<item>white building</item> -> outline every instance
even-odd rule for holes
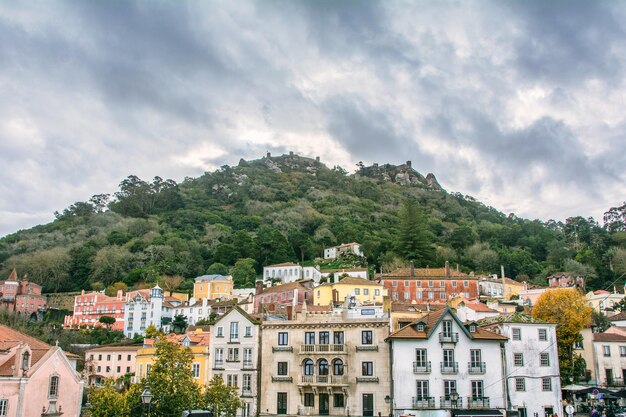
[[[332,274],[334,278],[334,282],[338,282],[340,277],[346,276],[351,277],[358,278],[369,279],[368,268],[350,268],[349,269],[345,269],[321,270],[321,276],[327,278]]]
[[[312,279],[315,283],[319,283],[320,279],[322,276],[319,267],[303,267],[295,263],[287,262],[289,263],[284,263],[266,266],[263,269],[263,276],[265,282],[275,279],[279,279],[284,284],[303,279]]]
[[[481,328],[474,322],[463,324],[449,307],[428,314],[417,321],[398,330],[390,335],[388,339],[391,344],[392,382],[392,400],[391,409],[395,416],[412,415],[419,417],[449,417],[452,410],[463,410],[476,411],[477,415],[501,416],[501,412],[496,410],[505,408],[501,345],[508,339],[504,336]]]
[[[343,254],[350,253],[356,254],[358,256],[364,256],[364,255],[360,248],[360,244],[355,242],[350,242],[352,243],[342,244],[337,246],[326,248],[324,250],[324,259],[335,259]]]
[[[554,414],[563,415],[559,365],[556,335],[556,325],[547,323],[536,319],[524,313],[517,312],[486,319],[480,322],[481,328],[495,332],[507,337],[509,341],[504,344],[506,361],[505,366],[506,395],[510,400],[509,408],[519,412],[519,417],[550,416]]]
[[[598,386],[610,388],[624,387],[626,379],[626,329],[619,327],[611,327],[603,333],[592,333],[593,344],[592,348],[594,372]]]
[[[186,316],[188,325],[195,325],[199,321],[204,319],[208,319],[211,313],[211,305],[209,304],[209,300],[205,298],[198,300],[192,297],[187,303],[183,303],[175,307],[173,311],[173,317],[180,315]]]
[[[164,301],[164,296],[163,291],[158,285],[149,290],[138,290],[130,293],[125,305],[124,316],[124,333],[130,339],[136,335],[144,335],[147,327],[153,323],[158,329],[168,330],[174,308],[170,303]]]
[[[501,314],[496,310],[491,308],[485,304],[479,302],[461,301],[456,309],[456,313],[460,320],[464,322],[472,321],[476,321],[495,316],[499,316]]]
[[[259,363],[259,323],[238,307],[235,307],[227,313],[221,316],[211,327],[211,367],[210,376],[221,375],[226,385],[236,387],[244,406],[236,412],[238,417],[247,417],[256,415],[258,405]]]

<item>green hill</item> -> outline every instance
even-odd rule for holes
[[[590,287],[600,287],[620,276],[611,270],[615,255],[623,252],[622,227],[603,228],[591,219],[577,217],[561,222],[532,221],[504,214],[469,197],[443,190],[433,175],[423,176],[408,164],[361,167],[351,176],[341,167],[329,168],[319,161],[291,154],[241,162],[235,167],[226,166],[196,178],[187,178],[180,184],[157,177],[150,183],[131,175],[121,182],[119,191],[112,196],[96,194],[89,202],[78,202],[56,215],[56,221],[12,234],[0,240],[0,277],[7,276],[13,267],[33,281],[41,283],[48,292],[81,290],[122,281],[131,286],[144,281],[153,281],[161,275],[179,275],[187,279],[203,274],[212,264],[219,263],[231,268],[241,257],[254,259],[256,272],[260,273],[263,265],[288,261],[311,261],[320,256],[324,247],[352,241],[361,242],[370,267],[378,270],[392,268],[410,258],[423,266],[441,266],[447,260],[465,270],[480,273],[498,273],[503,263],[508,276],[544,281],[546,274],[566,269],[584,273],[590,278]],[[429,256],[411,255],[412,233],[427,242]],[[401,216],[403,204],[409,200],[418,202],[413,224]]]

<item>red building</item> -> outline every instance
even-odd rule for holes
[[[25,280],[19,281],[16,270],[14,269],[6,281],[0,281],[0,300],[2,308],[17,312],[19,314],[29,315],[36,314],[39,309],[45,308],[46,304],[46,297],[41,294],[42,288],[40,285]]]
[[[286,313],[288,316],[295,306],[301,305],[306,301],[311,305],[313,302],[313,289],[307,284],[312,284],[312,281],[305,281],[306,285],[301,281],[297,281],[286,284],[279,285],[263,288],[263,281],[258,280],[256,284],[256,292],[254,298],[254,314],[259,314]]]
[[[392,302],[417,303],[446,303],[448,299],[459,295],[469,299],[477,298],[479,296],[478,279],[456,270],[451,270],[447,261],[446,266],[442,268],[400,268],[390,273],[379,274],[377,277],[379,281],[387,290]]]
[[[119,290],[116,297],[111,297],[99,292],[93,292],[87,293],[83,290],[80,295],[75,297],[74,312],[72,316],[66,316],[64,320],[64,327],[100,326],[99,319],[103,316],[115,317],[116,321],[112,326],[113,330],[124,331],[124,310],[127,299],[122,290]]]
[[[547,277],[549,287],[576,287],[584,290],[585,286],[584,278],[578,275],[566,272],[558,272],[554,274]]]

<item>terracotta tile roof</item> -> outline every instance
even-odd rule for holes
[[[10,281],[18,281],[18,276],[15,268],[13,268],[13,269],[9,276],[7,280]]]
[[[34,366],[52,347],[43,341],[19,332],[4,325],[0,325],[0,349],[6,349],[14,346],[20,342],[27,344],[31,350],[31,366]],[[13,375],[13,371],[10,366],[14,364],[14,354],[12,357],[8,358],[2,366],[0,366],[0,375]]]
[[[398,268],[397,270],[389,273],[384,273],[380,275],[381,279],[398,277],[405,278],[414,278],[419,279],[431,277],[436,278],[445,278],[447,277],[445,268],[414,268],[412,277],[410,268]],[[470,276],[462,272],[450,269],[450,277],[468,279]],[[475,279],[475,276],[470,278]]]
[[[597,290],[592,292],[594,293],[592,294],[597,295],[612,294],[611,292],[604,290]]]
[[[109,351],[135,351],[142,348],[142,346],[140,345],[104,345],[106,346],[102,346],[90,349],[87,349],[86,352]],[[69,356],[70,355],[66,353],[66,355],[68,355]]]
[[[265,266],[267,267],[278,267],[295,266],[299,266],[298,264],[290,262],[286,262],[284,263],[269,265]]]
[[[417,311],[422,312],[426,312],[431,310],[434,311],[446,308],[446,304],[431,304],[433,303],[428,304],[426,303],[422,304],[416,303],[417,304],[405,303],[396,303],[391,303],[391,312],[403,312],[401,311],[409,312],[413,312]]]
[[[308,289],[301,284],[302,283],[295,281],[297,282],[293,282],[285,284],[269,287],[265,288],[259,293],[264,295],[267,294],[271,294],[279,292],[288,291],[293,289],[297,289],[306,290]]]
[[[479,303],[471,302],[466,302],[465,305],[468,308],[476,312],[481,312],[498,313],[498,311],[493,309],[489,307],[485,304],[478,302]]]
[[[342,268],[340,269],[324,269],[320,271],[323,273],[328,273],[347,272],[361,272],[369,270],[366,268]]]
[[[539,324],[549,324],[548,322],[535,318],[528,314],[520,312],[514,312],[506,314],[487,318],[478,321],[479,325],[484,326],[493,324],[498,323],[516,323]]]
[[[619,321],[626,320],[626,311],[624,311],[612,316],[608,317],[608,320],[611,321]]]
[[[593,340],[599,342],[621,342],[626,341],[626,335],[618,333],[594,333],[593,336]]]
[[[324,283],[319,286],[345,285],[351,285],[380,286],[381,284],[364,278],[352,277],[346,277],[335,283]]]

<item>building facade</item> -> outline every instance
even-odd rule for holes
[[[313,291],[311,287],[300,282],[293,282],[286,284],[264,287],[262,281],[257,281],[257,286],[256,293],[254,297],[254,305],[253,310],[255,314],[268,314],[279,313],[289,315],[291,310],[297,305],[301,305],[305,302],[311,303],[313,299]]]
[[[14,268],[6,281],[0,281],[0,307],[12,311],[25,315],[30,316],[45,308],[46,304],[46,297],[41,294],[42,287],[40,285],[24,280],[19,281],[17,273]]]
[[[211,275],[205,275],[195,278],[193,294],[193,297],[197,300],[205,298],[213,300],[214,299],[233,299],[233,290],[234,286],[232,276],[227,276],[216,274]]]
[[[465,410],[463,415],[501,415],[485,413],[486,410],[504,409],[505,403],[501,346],[508,340],[505,336],[482,329],[474,322],[463,324],[450,308],[446,308],[430,313],[417,321],[390,334],[392,373],[393,387],[391,411],[395,416],[411,414],[417,416],[449,416],[451,411]]]
[[[585,296],[590,306],[597,312],[605,314],[609,314],[613,312],[615,305],[622,301],[624,298],[624,293],[619,293],[615,290],[611,292],[604,290],[589,291]]]
[[[163,290],[157,285],[151,289],[131,291],[128,295],[124,310],[124,326],[123,331],[127,338],[131,338],[137,335],[144,335],[146,328],[152,324],[158,329],[168,330],[174,308],[170,303],[164,301],[164,297]]]
[[[355,242],[343,244],[337,246],[326,248],[324,250],[324,259],[335,259],[344,254],[351,253],[361,257],[364,256],[363,252],[361,251],[360,244]]]
[[[312,280],[318,284],[323,274],[319,271],[319,267],[313,267],[311,266],[303,267],[295,263],[288,262],[284,263],[271,265],[263,267],[263,273],[264,281],[268,282],[274,280],[279,280],[284,284],[285,284],[300,280]]]
[[[324,283],[314,288],[313,293],[313,304],[318,306],[339,305],[343,304],[346,298],[353,295],[359,303],[382,304],[384,298],[387,294],[387,290],[382,285],[375,281],[359,278],[346,277],[337,282],[331,283]]]
[[[525,284],[505,277],[503,278],[496,275],[491,275],[487,276],[477,276],[480,296],[484,297],[501,299],[506,301],[515,298],[519,298],[520,292],[526,288]]]
[[[126,297],[121,289],[115,297],[110,297],[101,292],[93,292],[87,293],[83,290],[80,295],[77,295],[74,302],[73,315],[64,317],[64,327],[76,328],[86,326],[92,327],[102,325],[98,320],[103,316],[115,317],[116,321],[112,326],[112,330],[124,331],[124,314],[126,301]]]
[[[446,303],[448,299],[459,295],[471,299],[479,297],[478,284],[476,278],[450,268],[447,262],[445,268],[400,268],[393,272],[378,275],[379,281],[387,289],[392,302],[439,303]]]
[[[596,377],[597,385],[608,388],[622,388],[626,386],[626,329],[612,327],[603,333],[592,333],[593,344],[592,349],[594,373]]]
[[[388,333],[389,317],[360,316],[352,313],[346,308],[324,313],[309,313],[304,305],[301,312],[291,320],[263,321],[262,326],[262,363],[261,378],[263,385],[260,401],[260,415],[323,415],[346,416],[372,416],[387,415],[388,408],[384,397],[389,395],[390,378],[389,369],[389,348],[384,339]]]
[[[585,284],[584,277],[572,273],[566,272],[559,272],[554,274],[547,277],[548,282],[548,286],[553,288],[576,287],[584,290]]]
[[[137,345],[121,346],[103,346],[96,348],[85,350],[85,373],[87,377],[87,385],[94,386],[102,385],[105,379],[110,378],[117,379],[129,373],[135,373],[136,353],[142,347]]]
[[[76,355],[65,355],[62,349],[57,346],[51,346],[39,340],[18,332],[4,325],[0,325],[0,343],[2,347],[0,351],[0,415],[8,417],[39,416],[61,416],[76,417],[80,416],[83,393],[83,382],[76,370]]]
[[[238,307],[235,307],[227,313],[221,316],[211,327],[212,340],[211,345],[212,356],[211,373],[211,378],[215,375],[220,375],[225,383],[236,388],[243,403],[242,407],[237,412],[237,417],[247,417],[256,415],[258,407],[258,395],[260,387],[259,374],[259,363],[260,355],[259,334],[260,330],[258,322]]]
[[[516,312],[486,319],[480,322],[481,327],[507,337],[508,341],[504,345],[506,377],[506,396],[511,400],[508,409],[517,410],[520,417],[563,415],[562,400],[556,331],[556,325],[547,323],[520,312]]]

